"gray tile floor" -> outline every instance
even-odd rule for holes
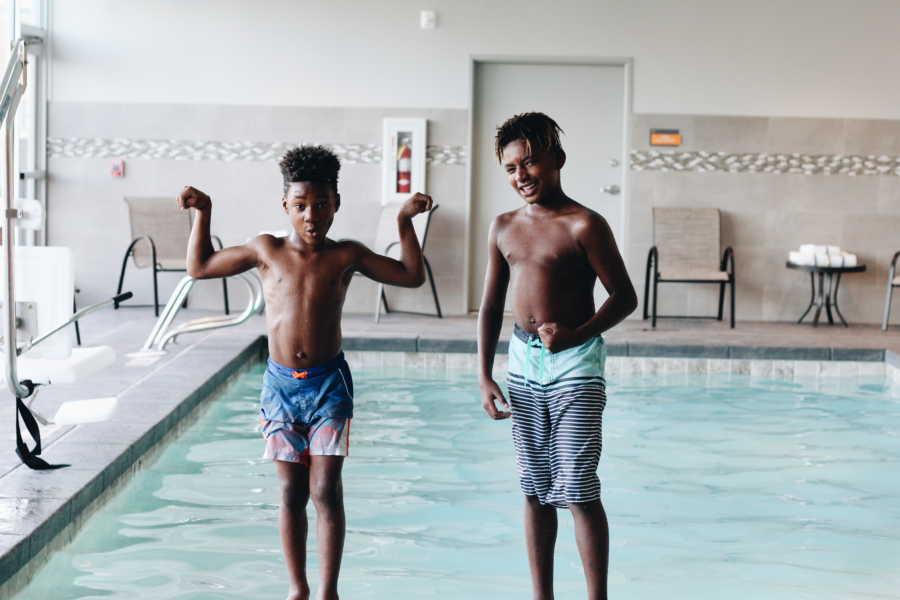
[[[118,352],[115,365],[77,384],[54,385],[42,390],[34,405],[42,414],[53,415],[62,401],[107,396],[119,396],[119,405],[111,421],[96,424],[43,428],[46,460],[72,463],[69,468],[48,472],[33,472],[21,465],[14,453],[15,431],[12,418],[0,423],[0,512],[0,598],[24,579],[34,563],[21,567],[82,510],[88,502],[111,485],[143,452],[156,443],[199,398],[224,380],[229,372],[238,370],[236,357],[243,352],[244,359],[261,351],[259,336],[264,333],[263,317],[256,317],[242,326],[187,337],[169,348],[165,357],[153,364],[140,364],[128,355],[140,347],[155,321],[151,309],[125,308],[118,311],[106,310],[87,316],[82,323],[83,345],[110,345]],[[646,321],[634,320],[621,324],[606,336],[610,345],[636,352],[664,352],[668,348],[726,347],[760,352],[763,359],[773,348],[842,350],[865,349],[900,351],[900,326],[883,333],[874,325],[843,327],[797,325],[789,323],[740,323],[733,331],[720,322],[701,320],[662,320],[654,331]],[[388,314],[376,325],[370,315],[346,315],[342,324],[347,347],[400,350],[475,351],[476,321],[474,316],[443,318]],[[500,338],[509,338],[513,320],[506,318]],[[189,310],[182,318],[205,316],[211,313]]]

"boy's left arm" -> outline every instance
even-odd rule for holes
[[[608,298],[592,317],[573,330],[554,323],[544,323],[537,331],[545,346],[554,352],[579,345],[604,332],[616,325],[637,308],[637,296],[608,223],[601,215],[592,214],[587,217],[584,226],[580,227],[576,235],[578,241],[584,250],[591,266],[609,294]]]
[[[401,256],[399,261],[389,257],[377,254],[366,248],[362,248],[361,253],[357,260],[357,269],[366,276],[381,283],[409,287],[418,287],[425,282],[425,272],[422,252],[411,219],[416,215],[432,209],[432,199],[428,195],[417,193],[406,201],[398,213],[398,228],[400,240]]]

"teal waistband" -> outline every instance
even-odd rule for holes
[[[509,372],[523,377],[528,381],[542,385],[548,385],[560,380],[575,377],[604,377],[606,353],[605,342],[601,336],[595,337],[580,345],[554,353],[550,352],[542,343],[539,336],[527,332],[516,324],[509,346]]]

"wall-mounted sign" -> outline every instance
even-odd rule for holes
[[[682,136],[679,130],[675,129],[650,129],[650,146],[680,146],[682,143]]]

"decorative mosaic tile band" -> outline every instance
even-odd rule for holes
[[[719,172],[742,173],[748,172],[782,174],[793,173],[812,175],[877,175],[900,176],[900,156],[871,155],[756,153],[734,153],[695,151],[685,152],[667,152],[636,150],[630,153],[630,166],[632,170],[702,172]]]
[[[467,154],[465,146],[457,145],[450,145],[440,146],[428,145],[426,152],[426,161],[433,164],[454,165],[466,165]]]
[[[118,158],[141,159],[243,161],[275,161],[287,150],[297,144],[283,142],[221,141],[162,140],[115,138],[51,138],[47,139],[48,153],[51,158]],[[344,164],[381,164],[382,146],[375,144],[325,144],[335,152]],[[447,145],[441,146],[431,145],[427,147],[426,159],[428,163],[439,165],[464,165],[467,157],[464,146]]]

